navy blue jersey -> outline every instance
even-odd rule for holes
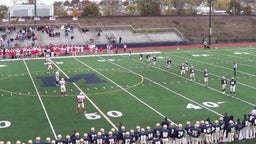
[[[219,122],[220,128],[220,130],[224,130],[225,126],[225,122],[223,121],[221,122]]]
[[[227,84],[227,80],[225,79],[221,79],[221,85],[226,84]]]
[[[154,131],[154,136],[160,136],[160,131],[161,133],[162,129],[163,128],[160,127],[156,128],[152,131]]]
[[[154,140],[153,138],[152,144],[163,144],[163,142],[161,138],[155,138]]]
[[[149,141],[153,140],[154,136],[154,132],[150,130],[147,130],[146,132],[148,140]]]
[[[204,77],[208,77],[209,75],[210,74],[206,71],[204,71]]]
[[[170,61],[169,59],[166,63],[168,64],[166,65],[171,65],[172,63],[171,59]]]
[[[72,139],[74,144],[80,144],[80,137],[73,137]]]
[[[142,141],[147,141],[148,139],[148,133],[146,132],[141,132],[138,137],[139,140]]]
[[[185,70],[185,66],[184,65],[180,65],[180,70]]]
[[[195,72],[194,68],[190,68],[189,72],[190,70],[190,73],[195,73]]]
[[[64,142],[66,144],[74,144],[72,139],[65,139]]]
[[[117,142],[117,137],[112,135],[113,136],[108,136],[105,141],[106,143],[107,144],[116,144]]]
[[[119,130],[117,136],[118,141],[119,140],[122,140],[124,135],[125,135],[126,131],[124,130]]]
[[[65,142],[65,140],[63,139],[56,139],[55,142],[55,144],[64,144]]]
[[[177,129],[176,132],[176,138],[180,139],[184,137],[185,133],[185,130],[183,129]]]
[[[170,133],[169,129],[162,129],[162,131],[160,131],[160,137],[163,138],[169,138],[169,133]]]
[[[201,130],[198,128],[193,127],[189,130],[191,130],[191,137],[198,138],[199,138],[200,134],[201,134]]]
[[[233,86],[237,85],[236,84],[236,81],[233,79],[230,80],[230,85]]]
[[[93,143],[96,144],[103,144],[104,142],[104,140],[102,136],[97,136],[96,138],[95,136]]]
[[[169,130],[170,134],[170,138],[176,138],[176,128],[174,127],[170,127]]]
[[[130,136],[124,136],[122,140],[124,142],[121,144],[131,144],[131,140],[132,141]]]
[[[97,132],[90,132],[88,135],[91,140],[92,144],[94,141],[94,140],[97,136]]]
[[[155,56],[153,56],[152,60],[155,61],[157,60],[157,57]]]
[[[228,126],[227,131],[231,133],[234,133],[235,131],[235,126],[236,125],[232,124]]]
[[[214,132],[219,132],[221,130],[221,126],[218,122],[218,124],[214,124],[213,126],[214,128]],[[223,126],[223,128],[224,128],[224,127]]]
[[[187,134],[190,135],[191,135],[191,128],[194,126],[187,126],[184,128]]]
[[[212,134],[213,130],[214,130],[213,127],[214,126],[209,125],[205,125],[207,126],[204,126],[203,130],[205,134]]]

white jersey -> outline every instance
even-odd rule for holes
[[[80,103],[84,103],[85,101],[85,96],[83,94],[79,94],[78,96],[77,94],[77,102]]]
[[[60,86],[61,87],[65,87],[66,82],[64,81],[66,80],[62,80],[59,82]]]
[[[59,75],[60,77],[59,71],[56,71],[55,75],[56,81],[59,81]]]

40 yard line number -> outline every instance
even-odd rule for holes
[[[210,108],[214,108],[219,107],[219,104],[225,103],[223,102],[216,102],[218,103],[212,102],[203,102],[202,105],[203,105]],[[202,109],[202,107],[192,103],[188,103],[186,108],[189,109]]]

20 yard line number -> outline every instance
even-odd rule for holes
[[[219,107],[219,104],[225,103],[223,102],[216,102],[218,103],[212,102],[203,102],[202,104],[207,107],[212,108],[213,108]],[[188,103],[186,108],[189,109],[202,109],[202,107],[194,104],[192,103]]]

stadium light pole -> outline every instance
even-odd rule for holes
[[[212,9],[212,0],[209,0],[209,38],[208,45],[210,49],[211,47],[211,41],[212,31],[212,27],[211,25],[212,21],[211,23],[212,19],[212,11],[211,13]]]

